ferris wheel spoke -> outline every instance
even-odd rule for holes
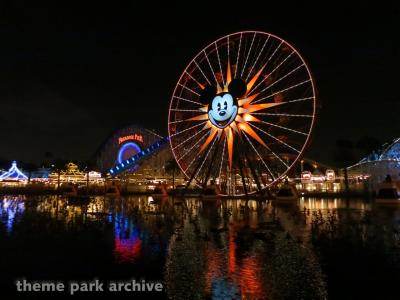
[[[260,91],[259,94],[261,94],[265,91],[273,87],[273,86],[281,81],[295,72],[304,66],[306,65],[302,64],[300,65],[286,74],[275,81],[271,84]],[[268,76],[271,74],[272,74],[271,72]]]
[[[178,163],[180,161],[195,148],[207,135],[207,131],[197,142],[184,152],[184,154],[179,158],[177,158]]]
[[[280,106],[287,104],[295,103],[300,102],[301,102],[309,100],[314,99],[314,97],[303,97],[305,98],[300,98],[286,101],[284,102],[280,102],[279,105]],[[251,113],[253,114],[257,114],[261,115],[263,114],[267,115],[267,113]],[[303,115],[305,116],[315,117],[313,115]],[[256,102],[255,100],[254,104]],[[302,115],[298,115],[301,116],[302,116]]]
[[[256,91],[259,86],[277,70],[295,53],[293,50],[289,55],[274,68],[270,73],[253,88],[251,90],[249,93],[250,94],[252,94],[253,91]],[[263,91],[259,92],[262,93],[262,92]]]
[[[254,145],[249,138],[245,132],[244,135],[246,138],[248,142],[251,146],[253,150],[254,151],[255,151],[258,157],[259,157],[263,164],[266,169],[273,179],[274,181],[275,179],[275,177],[270,169],[267,165],[262,157],[257,150]]]
[[[273,58],[275,54],[281,46],[283,43],[283,41],[280,41],[280,42],[273,52],[269,57],[266,62],[267,63]]]
[[[259,53],[258,54],[258,55],[249,72],[245,80],[247,83],[248,79],[252,73],[252,72],[260,57],[263,52],[265,47],[269,40],[270,36],[269,34],[268,37],[265,41]]]
[[[246,57],[244,65],[242,69],[240,77],[242,77],[248,61],[248,59],[250,55],[253,45],[255,39],[256,33],[254,33],[252,41],[248,52]]]
[[[266,149],[275,157],[277,158],[279,162],[280,162],[287,168],[289,168],[289,165],[283,160],[281,156],[275,153],[271,148],[272,147],[267,147]]]
[[[195,160],[199,157],[198,154],[200,153],[198,153],[194,155],[192,160],[190,162],[186,169],[185,168],[184,173],[188,172],[187,171],[191,166]],[[201,139],[186,152],[185,155],[190,152],[191,152],[194,147],[203,139],[204,139],[205,136],[203,136],[202,139]],[[181,160],[183,158],[182,156]],[[196,177],[195,175],[194,177]]]
[[[239,61],[240,53],[241,46],[243,33],[241,33],[240,36],[239,47],[238,51],[238,55],[236,61],[235,73],[234,78],[238,78],[235,76],[237,75],[238,65]]]
[[[227,137],[226,134],[224,140],[223,145],[223,149],[221,159],[220,165],[218,178],[220,178],[222,169],[223,161],[224,163],[225,149],[227,141]]]
[[[193,163],[198,157],[199,156],[195,155],[187,167],[184,171],[185,175],[186,174],[188,170],[191,166]]]
[[[285,130],[299,134],[303,135],[308,136],[308,134],[300,131],[296,130],[283,126],[272,123],[265,121],[260,120],[261,123],[268,125]]]
[[[258,113],[254,112],[253,115],[258,115],[273,116],[277,116],[292,117],[296,117],[311,118],[314,116],[312,115],[297,114],[275,113]]]
[[[251,126],[257,129],[266,135],[273,139],[277,141],[278,143],[283,144],[297,153],[299,154],[302,152],[288,144],[282,140],[274,136],[260,128],[255,125],[250,123]]]
[[[200,110],[188,109],[181,109],[177,108],[179,109],[171,109],[171,111],[182,112],[193,112],[200,113],[204,113],[204,112]]]
[[[213,138],[213,142],[209,148],[206,155],[197,171],[195,175],[195,177],[196,179],[200,171],[204,165],[207,160],[208,157],[215,143],[218,139],[219,138],[215,138],[214,140]]]
[[[205,134],[204,131],[198,131],[196,134],[192,135],[187,139],[180,143],[171,149],[174,150],[175,150],[184,144],[191,140],[195,137],[199,135],[200,133],[204,133],[204,135],[208,134],[207,133],[207,131]]]
[[[205,105],[199,102],[195,101],[185,98],[177,96],[173,96],[173,98],[174,98],[184,101],[196,104],[202,106],[203,106]]]
[[[227,39],[227,51],[228,63],[230,63],[230,43],[229,45],[230,41],[229,43],[229,37],[230,37],[228,34]]]
[[[252,102],[252,104],[254,104],[260,102],[276,95],[287,91],[302,85],[306,83],[311,81],[311,79],[307,79],[307,80],[301,82],[293,85],[289,87],[276,92],[265,97],[264,97]],[[291,103],[289,102],[284,102],[280,104]],[[292,102],[294,102],[293,100]]]
[[[302,98],[286,101],[281,104],[288,104],[293,103],[300,102],[308,100],[315,99],[315,97],[304,97],[306,98]]]
[[[185,70],[185,72],[193,81],[197,83],[198,86],[202,89],[204,89],[205,88],[203,84],[199,83],[190,73]]]
[[[175,124],[185,122],[187,122],[187,120],[177,120],[175,121],[170,121],[169,124]]]
[[[203,52],[208,63],[210,69],[215,81],[217,86],[219,86],[218,80],[217,80],[214,69],[213,69],[208,57],[208,56],[205,50],[203,50]]]
[[[209,85],[211,85],[211,83],[208,78],[205,74],[201,68],[195,60],[193,60],[196,66],[199,70],[203,76],[206,80]]]
[[[187,86],[180,83],[177,84],[183,87],[183,88],[189,91],[197,96],[200,96],[200,94],[189,88]]]
[[[202,122],[201,122],[191,127],[185,129],[179,132],[172,135],[170,136],[173,137],[174,137],[183,133],[189,130],[191,130],[195,128],[205,124],[208,121],[204,121]]]
[[[225,77],[223,72],[222,69],[219,53],[216,41],[214,44],[215,44],[215,47],[217,55],[219,67],[221,76],[223,83],[224,87],[225,85]]]

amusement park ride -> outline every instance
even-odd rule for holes
[[[109,173],[114,176],[128,169],[134,164],[169,143],[176,161],[188,180],[187,187],[193,182],[204,189],[211,180],[217,184],[220,194],[224,196],[236,196],[253,194],[273,186],[285,178],[288,173],[302,156],[310,138],[316,114],[316,92],[311,74],[304,60],[292,46],[284,40],[272,34],[255,31],[246,31],[231,34],[214,41],[199,52],[184,70],[177,83],[170,102],[168,125],[168,136],[132,157],[112,168]]]

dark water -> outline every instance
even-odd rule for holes
[[[361,199],[302,199],[293,205],[286,205],[254,201],[228,200],[206,203],[192,198],[181,202],[175,199],[160,199],[155,203],[147,196],[116,199],[94,197],[88,206],[69,205],[65,198],[57,196],[29,197],[23,196],[1,196],[0,202],[0,294],[12,298],[42,299],[46,297],[67,297],[68,293],[16,292],[14,280],[24,278],[30,281],[42,281],[57,280],[63,282],[98,279],[106,283],[112,280],[132,280],[161,281],[164,286],[163,292],[129,292],[112,294],[104,292],[82,292],[68,298],[75,299],[81,296],[98,298],[173,299],[398,299],[397,284],[400,278],[400,207],[392,206],[380,207]]]

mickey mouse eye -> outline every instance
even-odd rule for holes
[[[227,107],[227,102],[225,100],[224,104],[224,108],[226,111]]]
[[[221,104],[219,103],[217,104],[218,110],[218,112],[221,108]]]

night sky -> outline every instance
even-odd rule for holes
[[[85,4],[69,2],[54,1],[53,7],[36,2],[12,1],[0,4],[0,33],[1,37],[0,60],[0,159],[14,159],[39,163],[43,161],[45,152],[51,152],[55,158],[87,160],[112,131],[134,122],[166,135],[169,100],[180,74],[194,55],[210,42],[229,33],[245,30],[259,30],[273,33],[287,40],[303,55],[315,77],[321,109],[312,142],[306,156],[328,163],[333,161],[332,155],[337,139],[348,139],[355,141],[364,136],[376,137],[380,142],[400,136],[399,112],[400,10],[396,3],[380,1],[371,7],[362,2],[351,5],[321,3],[321,7],[296,5],[286,2],[280,6],[272,6],[266,1],[255,2],[247,1],[245,5],[234,5],[227,2],[201,2],[174,4],[166,0],[164,5],[149,0],[147,6],[134,1]]]

